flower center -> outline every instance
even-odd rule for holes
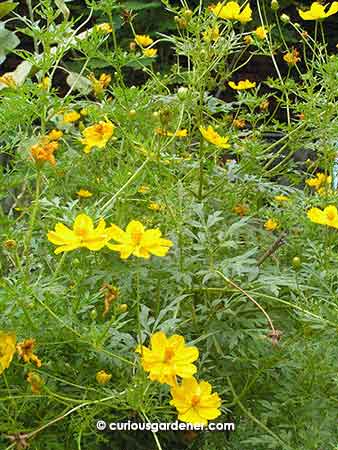
[[[200,401],[200,399],[198,395],[193,395],[191,401],[192,406],[195,407]]]
[[[331,221],[335,220],[336,216],[335,212],[331,211],[327,213],[327,218],[330,222]]]
[[[132,239],[135,244],[139,244],[141,240],[142,236],[142,232],[140,231],[133,231],[131,235]]]
[[[76,230],[76,234],[82,237],[85,237],[86,233],[87,235],[87,230],[84,228],[79,228]]]
[[[164,362],[169,362],[171,360],[175,353],[173,349],[169,347],[165,349],[164,360]]]

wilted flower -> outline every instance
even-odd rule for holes
[[[300,16],[303,20],[319,20],[324,19],[338,12],[338,2],[336,1],[335,1],[330,4],[329,10],[325,11],[328,6],[329,5],[324,5],[318,2],[313,2],[309,10],[307,11],[303,11],[299,9],[298,8],[298,12]]]
[[[108,373],[104,370],[100,370],[96,375],[96,380],[99,384],[104,385],[108,383],[112,377],[112,375]]]
[[[124,231],[116,225],[112,225],[109,230],[109,233],[112,239],[118,242],[118,244],[107,244],[109,249],[119,252],[122,259],[126,259],[131,255],[148,259],[150,258],[151,254],[158,256],[165,256],[173,244],[170,240],[161,238],[162,232],[158,229],[152,229],[146,230],[141,222],[133,220],[126,226],[126,231]]]
[[[219,27],[216,25],[212,27],[210,27],[204,32],[203,33],[203,39],[207,42],[215,42],[220,38]]]
[[[92,219],[85,214],[81,214],[76,217],[72,230],[61,223],[55,224],[55,231],[49,231],[47,235],[49,241],[58,246],[55,251],[54,254],[71,251],[78,248],[84,247],[93,251],[97,251],[103,248],[111,238],[109,233],[109,229],[107,228],[103,219],[100,219],[98,226],[95,229]]]
[[[313,222],[315,223],[324,225],[335,228],[338,228],[338,212],[336,206],[332,205],[328,205],[330,206],[325,207],[323,211],[318,208],[311,208],[307,213],[308,218]]]
[[[3,242],[3,247],[7,249],[12,249],[16,248],[17,244],[17,242],[16,241],[12,239],[8,239]]]
[[[27,339],[22,342],[18,343],[16,347],[20,357],[24,360],[25,363],[31,362],[35,364],[37,368],[40,368],[42,364],[41,361],[33,352],[35,344],[35,339]]]
[[[81,143],[85,145],[84,152],[89,154],[93,147],[104,148],[109,140],[112,136],[114,132],[115,126],[109,121],[103,122],[105,121],[100,121],[100,122],[84,129],[82,133],[84,137],[81,139]]]
[[[241,129],[245,128],[246,124],[246,123],[245,119],[235,119],[232,121],[232,125],[236,128]]]
[[[54,141],[50,142],[46,142],[44,143],[42,139],[41,143],[33,145],[30,149],[30,152],[36,163],[41,164],[48,161],[50,164],[54,166],[56,164],[56,160],[54,154],[54,153],[57,149],[59,145],[58,142]]]
[[[29,372],[26,381],[31,385],[31,389],[33,394],[39,394],[44,383],[44,381],[41,376],[37,373],[33,372]]]
[[[107,283],[104,283],[101,288],[100,291],[104,292],[104,307],[103,316],[106,316],[109,312],[111,308],[112,303],[117,300],[120,291],[117,287]]]
[[[218,2],[216,6],[209,7],[213,14],[219,18],[227,20],[237,20],[243,24],[248,22],[252,20],[252,11],[250,6],[248,3],[242,10],[238,3],[234,1],[231,1],[225,4]]]
[[[300,61],[299,52],[296,48],[293,48],[291,52],[286,52],[288,53],[284,54],[283,59],[289,66],[293,66],[297,64]]]
[[[279,226],[279,224],[277,220],[270,218],[265,222],[264,227],[265,229],[269,231],[273,231],[277,229]]]
[[[151,347],[150,349],[144,346],[138,346],[136,352],[141,353],[141,362],[143,369],[149,373],[149,378],[153,381],[157,381],[168,384],[172,386],[176,385],[176,375],[184,379],[192,377],[197,370],[193,362],[197,360],[199,355],[198,349],[192,346],[190,347],[186,346],[184,337],[179,335],[174,335],[167,338],[164,332],[160,331],[152,334],[150,341]]]
[[[246,45],[251,45],[253,42],[253,38],[249,35],[245,35],[247,36],[244,36],[243,40]]]
[[[153,39],[151,39],[149,35],[136,35],[135,37],[135,41],[139,46],[143,47],[147,47],[151,45],[154,42]]]
[[[228,148],[231,146],[228,143],[229,138],[220,136],[211,126],[208,126],[208,128],[205,128],[201,126],[200,125],[199,129],[204,139],[220,148]]]
[[[245,216],[248,212],[249,210],[248,206],[247,206],[243,204],[237,204],[233,209],[234,212],[241,217]]]
[[[0,332],[0,375],[3,371],[9,367],[14,355],[16,351],[16,337],[15,333],[10,333]]]
[[[100,96],[109,85],[111,81],[111,76],[108,74],[102,73],[104,74],[101,74],[99,79],[96,78],[94,74],[90,74],[88,77],[92,84],[92,88],[96,96]]]
[[[253,88],[256,86],[256,82],[252,82],[247,79],[248,80],[243,80],[239,81],[236,85],[236,83],[232,81],[228,82],[228,84],[232,89],[237,90],[245,90]]]
[[[209,382],[204,381],[198,382],[195,378],[191,377],[183,380],[181,385],[176,385],[171,388],[171,392],[172,400],[169,402],[178,410],[178,419],[184,422],[195,424],[207,425],[208,420],[212,420],[221,415],[220,407],[221,405],[221,400],[217,393],[212,393],[212,387]]]

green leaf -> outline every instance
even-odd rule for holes
[[[0,64],[4,62],[6,58],[6,55],[19,45],[20,41],[17,37],[15,33],[5,29],[5,25],[1,21],[0,26]]]
[[[92,89],[92,83],[85,77],[75,72],[71,72],[68,76],[66,80],[67,84],[74,89],[80,92],[84,95],[86,95],[90,93]]]
[[[143,1],[127,1],[123,3],[124,8],[125,8],[128,10],[134,10],[132,11],[139,10],[153,8],[157,8],[161,7],[161,3],[157,1],[151,2],[152,3],[147,3]]]
[[[0,3],[0,19],[1,19],[15,9],[18,4],[19,3],[9,1],[5,1],[5,2]]]

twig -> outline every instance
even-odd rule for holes
[[[280,235],[272,244],[266,251],[257,261],[257,265],[259,266],[269,257],[278,250],[278,248],[285,244],[286,241],[283,239],[287,236],[287,232],[284,232],[280,234]]]

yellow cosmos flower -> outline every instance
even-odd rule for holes
[[[113,31],[111,25],[107,23],[103,23],[96,25],[96,27],[95,27],[97,31],[100,31],[108,34],[112,32]]]
[[[80,189],[77,193],[78,196],[84,198],[88,198],[92,196],[93,194],[89,191],[84,189]]]
[[[219,27],[217,25],[213,27],[209,27],[206,31],[201,34],[203,34],[203,38],[206,42],[210,43],[211,42],[215,42],[219,39],[220,35],[219,31]]]
[[[46,137],[48,140],[49,141],[57,141],[62,138],[63,134],[64,133],[60,130],[53,129],[48,133]]]
[[[55,224],[55,231],[49,231],[47,235],[49,241],[59,247],[55,249],[55,254],[71,251],[78,248],[84,247],[90,250],[95,251],[102,249],[111,238],[109,233],[109,229],[105,227],[105,222],[102,218],[95,229],[92,219],[85,214],[80,214],[75,219],[72,230],[61,223]]]
[[[196,373],[197,369],[192,363],[198,359],[199,353],[197,348],[192,346],[190,347],[186,346],[184,337],[179,335],[174,335],[167,338],[164,332],[160,331],[152,335],[150,341],[151,347],[150,349],[144,346],[138,346],[136,352],[141,353],[141,363],[144,370],[149,373],[149,379],[174,386],[176,383],[176,375],[184,379],[192,377]]]
[[[275,220],[270,218],[270,219],[267,220],[264,225],[264,228],[269,231],[273,231],[277,229],[279,226],[279,225],[278,221]]]
[[[261,26],[257,28],[256,29],[254,32],[257,38],[261,40],[264,40],[267,36],[268,33],[266,29],[262,26]]]
[[[308,186],[312,187],[316,190],[318,191],[319,190],[327,185],[330,185],[332,180],[331,176],[329,176],[323,173],[317,173],[315,177],[310,179],[308,179],[305,181]]]
[[[153,39],[150,38],[149,35],[136,35],[135,37],[135,41],[139,46],[143,47],[147,47],[151,45],[154,42]]]
[[[150,187],[146,185],[142,185],[138,188],[138,192],[144,194],[144,193],[148,193],[150,191]]]
[[[155,133],[161,136],[172,137],[172,136],[180,138],[183,138],[187,136],[188,132],[188,130],[186,129],[182,129],[178,130],[175,132],[171,132],[161,128],[156,128],[155,131]]]
[[[249,4],[244,7],[241,12],[241,7],[236,1],[231,1],[225,4],[218,2],[216,6],[210,8],[214,15],[221,19],[228,20],[237,20],[243,24],[248,22],[252,20],[252,12],[251,8]]]
[[[111,225],[109,232],[112,239],[118,242],[118,244],[107,244],[109,249],[119,252],[122,259],[126,259],[131,255],[148,259],[150,258],[151,254],[158,256],[165,256],[173,244],[170,240],[161,238],[162,232],[158,229],[145,230],[143,224],[138,221],[134,220],[127,224],[126,231],[124,231],[116,225]]]
[[[245,90],[253,88],[256,86],[256,82],[251,82],[247,79],[248,80],[240,80],[237,85],[235,82],[231,81],[227,84],[233,89],[236,90]]]
[[[82,133],[84,137],[81,141],[82,144],[85,145],[84,150],[85,153],[90,153],[91,149],[94,147],[100,148],[104,148],[109,140],[112,136],[114,132],[115,126],[109,121],[105,122],[101,120],[100,122],[84,129]]]
[[[274,200],[278,202],[285,202],[289,201],[289,198],[287,196],[283,195],[278,195],[274,197]]]
[[[328,205],[330,206],[325,207],[323,211],[318,208],[311,208],[307,213],[307,217],[313,222],[319,224],[324,225],[335,228],[338,228],[338,212],[336,206],[332,205]]]
[[[99,384],[104,385],[108,383],[112,377],[112,376],[113,375],[109,374],[103,370],[102,370],[98,372],[97,372],[96,376],[96,380]]]
[[[22,342],[18,343],[16,347],[20,357],[23,358],[24,362],[26,363],[30,362],[35,363],[36,367],[40,368],[42,364],[41,360],[33,353],[35,344],[35,339],[27,339]]]
[[[69,112],[64,114],[63,118],[63,122],[66,123],[71,123],[75,122],[81,118],[79,117],[81,117],[79,113],[75,111],[71,111]]]
[[[143,55],[146,57],[155,57],[157,56],[157,52],[158,50],[154,48],[145,48],[147,49],[143,49]]]
[[[303,20],[319,20],[324,19],[338,12],[338,1],[333,1],[328,9],[329,10],[325,11],[328,5],[324,5],[318,2],[313,2],[309,10],[307,11],[303,11],[299,9],[298,8],[298,12],[300,16]]]
[[[195,424],[207,425],[208,420],[212,420],[221,415],[220,407],[221,405],[221,399],[217,393],[212,393],[212,386],[207,382],[203,381],[199,382],[194,378],[183,379],[182,384],[171,387],[171,395],[173,399],[169,403],[176,408],[178,412],[178,419],[184,422]]]
[[[0,375],[9,367],[14,355],[16,351],[16,337],[15,333],[10,333],[0,332]]]
[[[228,148],[231,146],[228,143],[229,138],[220,136],[211,126],[208,126],[208,128],[203,128],[205,127],[200,126],[199,129],[204,139],[220,148]]]

